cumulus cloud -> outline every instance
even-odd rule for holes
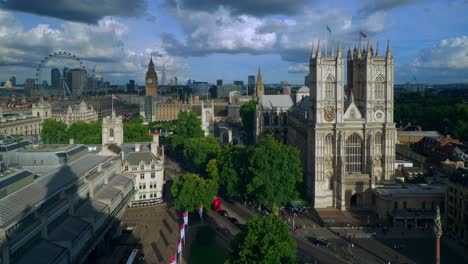
[[[106,16],[135,16],[144,13],[147,6],[145,0],[78,0],[32,0],[0,0],[0,8],[10,10],[31,13],[36,15],[52,17],[70,21],[90,23],[97,23],[98,21]]]
[[[173,8],[190,10],[193,11],[197,11],[212,12],[218,10],[219,7],[223,7],[230,10],[235,15],[245,14],[260,17],[271,15],[293,15],[302,9],[309,3],[313,2],[313,0],[296,0],[292,1],[276,0],[198,0],[169,0],[168,5]]]
[[[304,63],[299,63],[301,64],[295,64],[288,67],[288,73],[298,74],[302,74],[306,73],[307,74],[309,73],[309,69],[308,65]]]
[[[435,83],[468,82],[468,77],[466,73],[468,70],[468,36],[462,36],[443,40],[432,47],[422,49],[413,61],[399,66],[395,71],[401,81],[411,80],[415,76],[422,81],[427,81]]]
[[[460,69],[468,69],[468,36],[461,36],[459,37],[441,40],[438,44],[431,48],[428,48],[421,50],[418,56],[415,60],[412,65],[418,68],[437,68]]]
[[[157,68],[165,64],[168,71],[182,71],[187,68],[187,64],[181,62],[169,55],[161,47],[156,45],[144,50],[130,50],[125,45],[129,31],[128,27],[112,18],[106,17],[98,21],[97,25],[72,22],[63,22],[60,28],[53,28],[47,24],[40,24],[28,30],[24,29],[22,25],[10,13],[0,10],[0,72],[5,76],[0,76],[0,79],[5,79],[9,75],[13,75],[19,69],[29,75],[22,77],[33,77],[35,73],[34,69],[43,57],[52,52],[65,51],[75,54],[83,60],[89,69],[93,65],[99,65],[99,71],[106,78],[113,76],[125,81],[131,78],[142,80],[151,54],[157,55],[155,61]]]
[[[243,15],[233,16],[228,9],[221,7],[214,12],[195,12],[180,9],[173,12],[180,23],[186,35],[186,39],[182,41],[177,39],[174,35],[168,33],[162,34],[163,47],[171,54],[182,56],[198,56],[213,53],[238,53],[242,52],[251,53],[264,53],[272,50],[277,40],[277,33],[269,31],[265,32],[266,21],[249,15]]]
[[[389,10],[403,6],[408,5],[419,2],[423,1],[421,0],[369,0],[367,1],[366,1],[362,8],[361,7],[360,13],[365,13],[367,14],[381,11],[385,11]]]

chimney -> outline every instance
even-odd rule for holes
[[[135,152],[139,152],[140,150],[140,144],[135,144]]]

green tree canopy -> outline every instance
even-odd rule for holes
[[[171,192],[175,200],[174,207],[178,210],[182,211],[187,210],[190,212],[196,212],[198,205],[203,204],[206,208],[211,204],[214,198],[217,194],[217,189],[218,187],[216,182],[212,180],[206,180],[202,178],[197,174],[187,173],[179,177],[179,180],[174,183],[171,187]]]
[[[298,194],[298,185],[302,180],[302,172],[301,161],[299,156],[299,152],[296,148],[281,144],[271,136],[267,135],[253,150],[249,158],[249,171],[252,176],[246,187],[248,195],[259,203],[270,208],[277,206],[286,204],[290,200],[297,198]]]
[[[178,118],[175,125],[175,129],[174,132],[180,136],[184,138],[188,138],[203,137],[204,133],[202,129],[201,128],[201,120],[197,117],[195,113],[191,111],[183,111],[178,114]]]
[[[80,121],[75,123],[71,124],[68,129],[68,134],[69,138],[74,138],[75,143],[86,144],[101,144],[101,137],[102,127],[101,123],[96,122],[92,122],[88,123]]]
[[[185,141],[184,148],[183,152],[185,160],[189,161],[193,164],[195,169],[199,172],[204,172],[206,168],[206,165],[210,159],[214,159],[218,157],[218,156],[221,151],[219,144],[215,138],[209,136],[207,137],[190,138]]]
[[[129,122],[124,124],[124,141],[125,143],[136,142],[140,142],[151,141],[152,139],[148,132],[148,126],[143,124],[143,118],[139,117],[136,118]]]
[[[395,98],[395,110],[394,114],[395,122],[405,126],[409,122],[416,125],[421,125],[423,130],[436,130],[444,134],[450,134],[454,137],[464,141],[468,141],[468,105],[464,103],[463,98],[445,97],[424,97],[407,95],[407,96]]]
[[[68,144],[69,142],[69,137],[67,131],[67,127],[64,123],[60,121],[56,121],[52,119],[48,119],[44,121],[43,126],[41,132],[41,138],[42,142],[50,144]]]
[[[250,156],[253,147],[243,147],[239,145],[233,145],[235,146],[227,147],[223,148],[219,158],[219,174],[221,189],[221,191],[231,197],[242,198],[242,199],[246,198],[246,186],[248,181],[251,177],[248,171],[248,159]]]
[[[243,128],[246,133],[247,137],[246,139],[248,143],[252,143],[253,141],[254,125],[254,115],[256,107],[256,102],[252,100],[242,105],[240,109],[240,114],[242,121]]]
[[[296,263],[296,244],[291,235],[289,234],[287,225],[275,215],[271,215],[263,218],[256,216],[247,223],[244,230],[236,237],[232,244],[233,251],[230,257],[226,262],[232,264],[257,263],[262,264],[281,264]]]

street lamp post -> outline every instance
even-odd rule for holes
[[[435,250],[436,256],[436,264],[440,264],[440,239],[442,235],[442,226],[440,213],[440,209],[441,208],[437,207],[436,212],[436,217],[434,225],[434,230],[436,246],[436,252]]]

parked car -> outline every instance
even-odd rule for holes
[[[328,240],[318,238],[312,236],[308,237],[309,242],[310,242],[318,246],[329,246],[330,244],[330,242],[326,241]]]
[[[230,223],[237,224],[239,223],[238,219],[234,218],[235,217],[231,217],[228,219],[232,222]]]
[[[228,217],[228,212],[224,210],[221,210],[217,212],[219,213],[219,214],[224,217]]]

